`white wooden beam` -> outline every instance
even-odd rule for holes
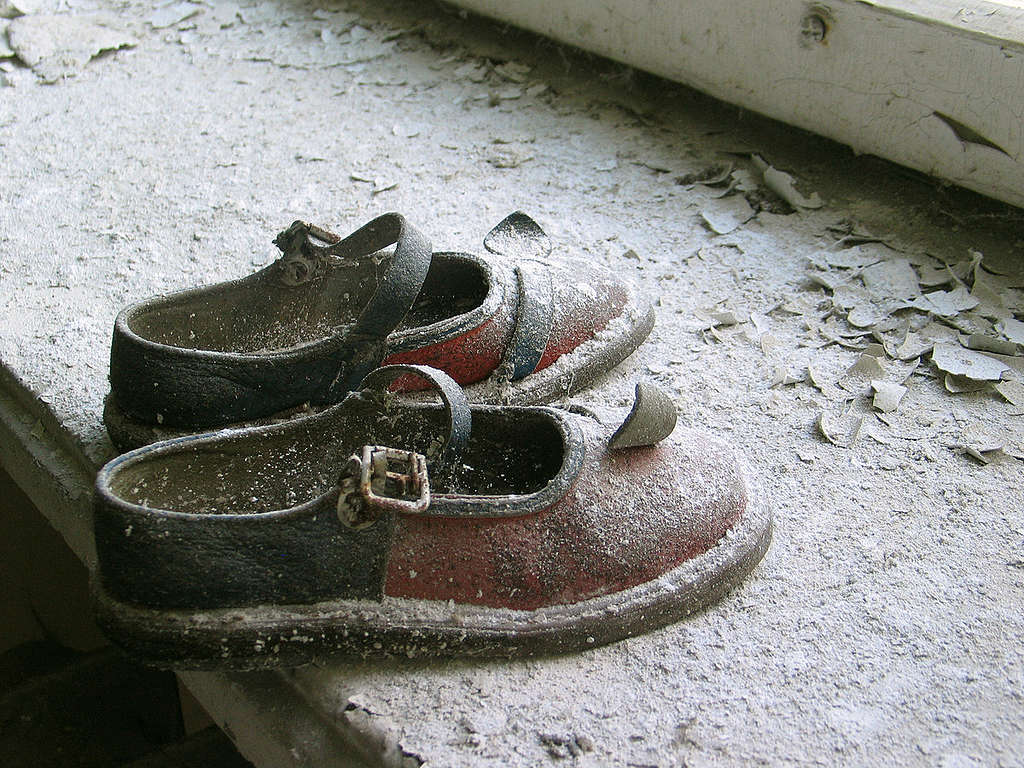
[[[603,0],[454,0],[459,5],[686,84],[721,99],[840,141],[860,152],[878,155],[1024,208],[1024,8],[1018,3],[935,0],[829,0],[820,4],[798,0]]]

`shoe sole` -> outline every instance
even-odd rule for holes
[[[679,621],[717,601],[745,578],[765,555],[772,537],[772,518],[766,504],[748,488],[750,503],[742,519],[713,548],[653,580],[622,591],[570,605],[525,611],[389,597],[377,602],[362,600],[327,601],[305,605],[260,606],[202,611],[152,610],[117,602],[94,583],[94,604],[100,628],[129,654],[153,666],[183,669],[260,669],[295,666],[337,658],[470,656],[483,657],[516,657],[577,651],[600,646]]]

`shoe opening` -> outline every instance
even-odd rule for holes
[[[246,354],[280,352],[320,342],[345,331],[355,321],[377,289],[389,261],[390,252],[384,251],[359,260],[339,259],[330,263],[319,275],[300,285],[282,285],[274,265],[246,279],[177,294],[150,302],[136,310],[128,320],[129,328],[143,339],[179,348]],[[398,329],[408,329],[433,324],[476,308],[485,300],[489,289],[487,275],[476,261],[453,254],[437,254],[433,260],[420,295]]]
[[[399,331],[431,325],[470,311],[482,305],[490,289],[488,276],[482,266],[477,260],[456,254],[436,253],[433,258],[422,288],[415,303],[398,328]]]
[[[430,459],[437,452],[445,418],[441,407],[428,404],[396,405],[382,411],[378,403],[351,397],[343,406],[306,420],[300,427],[290,424],[256,433],[239,433],[177,446],[126,465],[111,478],[110,490],[123,501],[156,509],[189,514],[256,514],[285,510],[311,502],[336,488],[342,465],[365,445],[383,445],[422,453]],[[486,496],[527,495],[540,491],[561,472],[567,451],[565,436],[554,419],[544,411],[517,409],[478,409],[474,414],[473,431],[461,461],[448,482],[431,482],[432,495]]]

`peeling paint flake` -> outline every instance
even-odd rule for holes
[[[1024,407],[1024,384],[1016,381],[1003,381],[994,386],[995,390],[1007,401],[1012,404],[1019,407]]]
[[[710,199],[701,212],[701,216],[708,227],[714,232],[721,235],[728,234],[732,232],[754,217],[755,213],[753,209],[744,197],[739,195]]]
[[[53,83],[74,76],[94,57],[106,51],[135,46],[138,40],[126,30],[119,18],[104,14],[83,15],[41,15],[23,16],[12,20],[8,29],[8,41],[18,57],[46,83]]]
[[[1019,345],[1024,345],[1024,322],[1010,318],[1006,318],[999,321],[995,324],[995,329],[1005,338],[1009,341]]]
[[[953,317],[962,311],[966,311],[977,307],[980,302],[977,298],[969,294],[964,285],[958,285],[953,291],[937,291],[919,296],[910,303],[913,307],[940,317]]]
[[[795,186],[795,181],[791,175],[775,168],[755,153],[751,158],[762,174],[766,186],[795,209],[815,209],[823,207],[824,203],[817,192],[812,192],[809,196],[805,196],[798,191]]]
[[[874,381],[884,378],[886,372],[879,360],[876,356],[865,351],[852,366],[848,368],[838,382],[839,386],[851,393],[857,395],[866,394]]]
[[[896,411],[901,401],[908,391],[908,387],[892,382],[873,380],[870,383],[875,393],[873,399],[872,405],[876,409],[887,413]]]
[[[895,259],[877,263],[865,268],[861,275],[866,288],[871,295],[880,299],[890,299],[904,301],[912,299],[921,293],[918,281],[917,274],[907,259]]]
[[[936,343],[932,351],[932,360],[939,369],[945,373],[963,377],[977,381],[997,381],[1011,368],[1001,362],[981,353],[965,349],[957,343]]]
[[[965,144],[971,144],[990,148],[1002,153],[1008,157],[1012,157],[1006,150],[974,129],[959,121],[949,116],[939,112],[933,112],[932,114],[948,126],[954,134],[958,140]]]
[[[850,412],[839,414],[834,414],[823,411],[819,413],[816,423],[819,433],[835,446],[843,448],[849,448],[855,443],[864,424],[864,416]]]
[[[163,29],[173,26],[198,14],[204,9],[201,5],[189,2],[178,2],[158,8],[150,15],[148,22],[155,29]]]

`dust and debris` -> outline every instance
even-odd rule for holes
[[[862,352],[854,363],[846,369],[837,380],[815,363],[808,364],[808,377],[812,384],[830,400],[843,402],[840,413],[821,411],[818,422],[819,431],[834,444],[843,447],[850,447],[859,433],[853,429],[855,421],[863,418],[867,410],[867,399],[871,397],[871,407],[883,412],[895,412],[908,389],[904,384],[917,365],[911,366],[905,370],[890,371],[883,362],[885,355],[884,348],[878,344],[871,344]]]
[[[719,326],[733,326],[747,322],[750,318],[749,313],[744,310],[725,307],[721,309],[711,309],[707,310],[705,318],[709,323],[708,328]],[[697,317],[701,317],[701,313],[697,313]]]
[[[834,232],[821,212],[785,217],[760,216],[728,236],[717,237],[683,219],[701,207],[709,190],[684,191],[628,162],[633,156],[671,157],[684,169],[720,164],[720,137],[742,132],[801,180],[813,172],[758,135],[755,121],[716,116],[714,106],[667,98],[646,122],[601,106],[607,84],[574,59],[569,77],[527,50],[493,58],[532,62],[531,78],[549,79],[558,99],[515,102],[515,110],[464,110],[469,90],[499,88],[487,64],[480,65],[484,87],[452,72],[466,61],[480,63],[479,36],[443,19],[457,38],[432,51],[429,39],[409,35],[392,57],[331,67],[361,48],[333,22],[287,16],[294,4],[246,4],[246,22],[198,44],[216,59],[191,61],[160,35],[95,70],[127,69],[132,77],[83,77],[74,89],[22,89],[0,98],[5,167],[0,218],[5,235],[2,358],[32,391],[56,391],[54,410],[68,434],[97,460],[109,449],[101,422],[110,322],[119,307],[142,296],[228,277],[266,249],[266,225],[281,226],[282,204],[299,201],[287,220],[325,206],[360,224],[386,204],[427,229],[441,247],[472,248],[509,201],[523,199],[607,263],[664,297],[653,337],[590,393],[598,401],[615,401],[651,363],[671,385],[686,418],[737,444],[750,456],[778,522],[775,544],[750,579],[711,609],[673,627],[596,651],[516,662],[348,663],[310,669],[300,688],[302,713],[336,723],[352,690],[373,690],[373,710],[399,723],[402,744],[437,765],[466,766],[553,763],[537,733],[599,733],[598,754],[576,758],[579,764],[892,762],[1016,764],[1015,686],[1022,667],[1013,639],[1022,633],[1017,589],[1023,560],[1017,468],[954,453],[963,425],[982,418],[1001,431],[1021,422],[998,389],[1018,375],[973,394],[951,395],[928,355],[933,339],[961,343],[948,319],[910,307],[894,310],[893,329],[853,328],[825,289],[801,278],[801,255],[887,240],[920,272],[943,273],[921,289],[974,287],[979,281],[956,260],[999,223],[981,219],[958,230],[927,214],[946,198],[886,166],[820,149],[821,197],[845,201]],[[848,451],[816,437],[811,423],[825,398],[808,382],[768,390],[773,363],[793,375],[812,361],[835,382],[871,341],[923,360],[896,412],[877,412]],[[689,323],[695,310],[723,300],[770,316],[772,341],[753,344],[733,325],[726,344],[705,345]],[[535,131],[537,161],[523,172],[496,172],[473,152],[498,132]],[[316,179],[293,155],[305,149],[401,184],[383,200],[342,176]],[[447,745],[461,734],[458,716],[485,717],[507,713],[509,723],[473,749]],[[87,295],[72,302],[46,286],[56,264],[82,257]],[[416,118],[439,126],[435,142],[394,140],[391,123]],[[619,156],[619,167],[597,174],[564,139],[576,131],[595,157]],[[392,4],[355,1],[364,28],[378,35],[374,13],[398,28]],[[741,167],[726,181],[759,210],[760,177]],[[605,231],[624,229],[643,260],[620,259],[622,248],[595,246]],[[103,122],[65,120],[66,110],[110,102]],[[694,714],[684,753],[671,745],[677,718]],[[276,63],[277,52],[308,43],[308,53],[284,61],[306,62],[301,72]],[[315,115],[373,115],[352,132]],[[823,273],[864,287],[856,269],[824,263]],[[995,293],[1019,321],[1024,295],[1006,289]],[[194,172],[206,159],[239,163],[229,174]],[[196,115],[194,132],[168,125],[167,112]],[[96,320],[83,330],[68,323],[84,306]],[[850,184],[839,177],[854,164],[870,177]],[[321,708],[317,690],[342,697],[332,709]],[[190,22],[204,30],[218,2]],[[143,21],[154,5],[124,5]]]
[[[675,177],[675,183],[692,189],[700,186],[706,193],[707,201],[702,207],[701,216],[706,226],[717,234],[728,234],[736,231],[760,213],[767,217],[774,214],[789,215],[799,210],[822,207],[823,203],[817,195],[806,198],[794,190],[792,177],[770,166],[756,153],[744,151],[728,153],[749,160],[754,170],[742,167],[736,168],[732,162],[708,166],[701,170]],[[828,279],[822,271],[811,279]],[[841,281],[830,281],[827,287],[832,288]]]
[[[944,318],[953,318],[963,311],[973,309],[979,305],[979,300],[968,292],[964,285],[959,285],[951,291],[936,291],[918,296],[909,304],[922,311]]]
[[[350,180],[371,185],[371,196],[375,196],[384,192],[395,189],[398,185],[398,181],[384,177],[374,176],[361,172],[352,172],[350,175]]]
[[[332,13],[323,19],[315,34],[309,34],[297,21],[293,27],[289,14],[295,12],[279,6],[260,4],[256,6],[239,7],[225,14],[227,22],[240,18],[244,25],[253,26],[272,24],[295,30],[289,39],[272,41],[261,39],[249,42],[244,49],[232,55],[232,59],[256,62],[268,62],[280,68],[305,70],[346,69],[358,70],[361,65],[387,58],[393,54],[397,44],[394,38],[358,25],[355,16],[345,13]],[[217,22],[218,27],[224,27],[224,20]]]
[[[493,71],[506,80],[519,84],[523,84],[527,82],[528,76],[532,69],[530,66],[513,61],[509,61],[495,66]]]
[[[878,235],[855,218],[847,216],[836,221],[825,225],[825,231],[836,238],[837,244],[847,247],[859,244],[878,243],[883,244],[895,250],[900,250],[892,238]]]
[[[570,757],[578,757],[584,753],[592,752],[594,747],[592,740],[588,737],[573,734],[567,735],[543,732],[538,734],[538,740],[544,746],[551,757],[558,759],[562,759]]]
[[[350,41],[354,43],[358,43],[370,38],[371,34],[370,30],[363,26],[358,24],[353,24],[347,28]]]
[[[848,392],[856,396],[863,396],[867,395],[872,386],[872,380],[882,380],[886,375],[886,371],[879,360],[879,354],[885,354],[880,345],[872,345],[862,353],[854,364],[847,369],[837,383],[841,387]]]
[[[489,69],[487,65],[480,62],[470,61],[456,68],[453,73],[456,78],[466,79],[474,83],[483,83],[487,77]]]
[[[733,171],[733,164],[723,164],[710,166],[700,171],[688,173],[680,176],[675,179],[677,184],[687,186],[703,185],[713,187],[726,184],[731,179]]]
[[[947,392],[954,394],[958,394],[978,392],[982,391],[988,388],[987,382],[970,378],[965,376],[948,373],[943,378],[943,385]]]
[[[918,266],[918,274],[919,284],[925,288],[931,288],[950,284],[958,279],[947,264],[938,265],[929,263],[926,263]]]
[[[486,162],[495,168],[500,169],[514,169],[534,159],[534,155],[523,147],[519,147],[508,145],[498,148],[494,148],[490,150],[486,156]]]
[[[732,171],[731,178],[730,189],[743,193],[748,196],[748,200],[752,199],[759,196],[760,190],[756,175],[747,169],[740,168]]]
[[[846,393],[837,386],[837,379],[830,375],[824,367],[816,362],[811,362],[806,366],[807,374],[807,380],[824,395],[831,400],[846,400]]]
[[[891,257],[892,252],[884,246],[878,243],[868,243],[849,246],[841,250],[823,251],[809,257],[811,264],[824,271],[832,267],[845,270],[861,270],[885,260]]]
[[[536,137],[531,134],[503,134],[496,135],[491,139],[491,143],[498,145],[533,144],[536,142]]]
[[[419,136],[428,126],[422,123],[406,123],[402,124],[396,124],[392,126],[392,134],[397,137],[406,138],[413,138]]]
[[[514,86],[497,90],[491,94],[491,101],[499,103],[503,101],[516,100],[522,97],[523,93],[523,89]]]
[[[887,337],[883,343],[889,356],[897,359],[906,361],[916,359],[930,352],[936,343],[955,341],[959,338],[959,333],[951,327],[933,322],[930,322],[916,331],[911,331],[909,323],[905,326],[902,338],[898,340]]]
[[[956,395],[983,393],[998,394],[993,385],[1006,379],[1021,380],[1024,363],[1017,341],[1024,326],[1007,305],[1012,297],[1008,285],[998,276],[984,270],[984,256],[972,249],[966,259],[953,263],[940,262],[928,254],[895,247],[893,243],[846,246],[854,225],[846,222],[829,231],[840,237],[835,246],[808,257],[807,277],[828,292],[833,314],[820,323],[809,317],[807,325],[830,343],[851,348],[862,347],[868,334],[883,351],[876,357],[881,368],[885,360],[915,362],[928,356],[946,392]],[[865,366],[862,374],[848,380],[844,388],[859,397],[867,386],[874,392],[872,407],[883,412],[900,407],[911,388],[907,380],[897,381],[869,370],[874,364],[862,356],[856,365]],[[836,399],[835,384],[843,385],[842,381],[825,380],[813,363],[809,367],[810,381],[831,399]]]
[[[972,423],[963,428],[959,442],[950,444],[951,448],[962,452],[983,464],[989,464],[1002,461],[1007,461],[1023,457],[1018,446],[1011,446],[1006,436],[988,424]]]
[[[420,768],[425,762],[420,756],[405,749],[401,742],[398,727],[392,719],[373,710],[357,696],[351,696],[340,713],[353,740],[358,741],[362,752],[374,756],[374,761],[388,768]]]
[[[803,382],[807,380],[806,374],[793,370],[786,365],[781,363],[777,363],[773,365],[772,374],[769,385],[772,388],[791,385]]]
[[[877,261],[865,267],[859,274],[868,293],[877,300],[889,300],[900,304],[920,295],[920,289],[916,273],[907,259],[897,258],[883,261]]]
[[[208,17],[215,27],[220,30],[228,29],[232,27],[242,19],[241,8],[237,3],[225,1],[214,4],[204,10],[204,16]]]
[[[973,333],[966,336],[961,337],[961,341],[967,349],[995,353],[1000,355],[1011,356],[1016,355],[1018,351],[1018,346],[1014,342],[999,339],[985,334],[977,333]]]
[[[138,45],[138,39],[126,29],[123,22],[113,15],[98,13],[75,15],[27,15],[13,19],[8,26],[7,35],[9,44],[19,59],[32,69],[44,83],[52,83],[74,76],[94,57],[104,52]]]

